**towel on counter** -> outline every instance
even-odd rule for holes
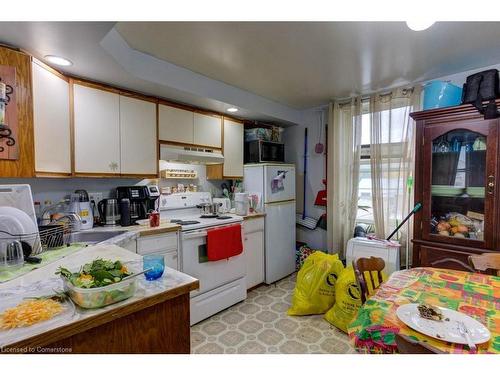
[[[241,254],[243,250],[243,246],[241,232],[241,225],[239,224],[216,228],[207,230],[207,255],[209,261],[215,261],[232,257]]]

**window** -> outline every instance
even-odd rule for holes
[[[382,111],[378,117],[382,124],[380,137],[382,144],[382,163],[381,167],[382,175],[382,185],[384,205],[389,204],[388,208],[384,209],[393,228],[397,225],[397,221],[401,214],[402,207],[390,207],[391,204],[395,205],[402,201],[403,190],[406,186],[406,170],[407,166],[402,165],[403,155],[405,148],[404,140],[407,136],[405,126],[409,112],[409,106]],[[357,223],[374,224],[372,201],[371,141],[372,120],[368,103],[363,106],[363,113],[361,123],[361,150],[359,179]]]
[[[371,133],[370,124],[370,114],[365,112],[362,116],[361,145],[361,149],[358,194],[358,208],[356,220],[357,223],[373,224],[372,190],[370,156]]]

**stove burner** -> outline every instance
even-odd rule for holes
[[[218,216],[217,219],[220,220],[225,220],[230,219],[233,217],[229,216]]]
[[[169,221],[172,223],[175,223],[181,225],[192,225],[201,223],[199,221],[191,220],[186,220],[174,219]]]

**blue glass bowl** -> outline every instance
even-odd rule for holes
[[[143,270],[152,269],[145,273],[146,280],[150,281],[155,280],[159,278],[163,275],[165,267],[163,255],[150,254],[152,255],[147,255],[143,256]]]

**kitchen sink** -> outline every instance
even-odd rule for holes
[[[75,232],[70,234],[66,242],[73,243],[81,243],[94,244],[102,242],[114,237],[122,234],[128,231],[107,231],[97,232],[99,231],[92,232],[88,232],[82,231],[80,232]]]

